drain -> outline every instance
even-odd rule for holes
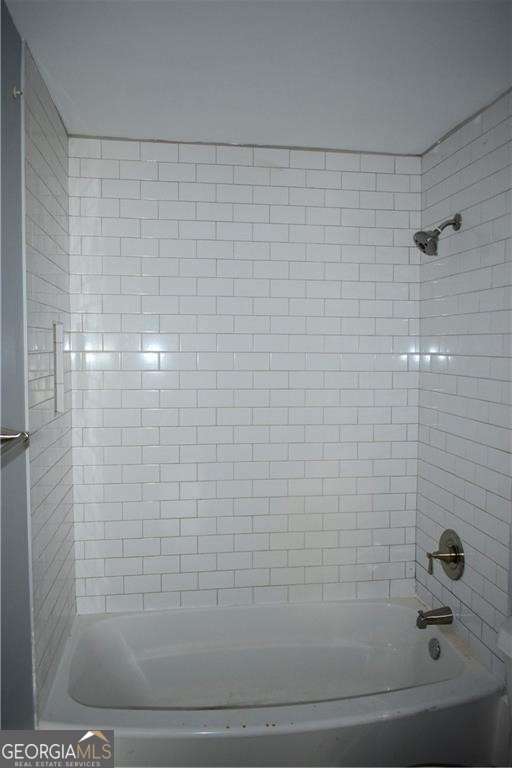
[[[437,638],[431,638],[428,644],[429,654],[433,660],[438,660],[441,654],[441,646]]]

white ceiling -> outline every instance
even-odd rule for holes
[[[505,0],[205,0],[9,0],[9,6],[20,31],[30,45],[70,133],[112,136],[334,148],[410,153],[420,153],[461,120],[487,104],[512,84],[511,47],[511,3]]]

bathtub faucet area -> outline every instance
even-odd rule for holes
[[[427,611],[419,610],[416,623],[417,628],[424,629],[431,625],[445,625],[453,623],[453,613],[451,608],[447,606],[445,606]]]

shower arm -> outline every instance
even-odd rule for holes
[[[438,226],[434,227],[434,231],[436,231],[440,233],[449,226],[452,226],[455,231],[457,231],[460,229],[462,220],[461,216],[458,212],[452,218],[445,221]]]

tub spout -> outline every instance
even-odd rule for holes
[[[453,623],[453,613],[450,607],[444,605],[443,607],[427,611],[419,610],[416,625],[420,629],[424,629],[430,625],[444,625]]]

